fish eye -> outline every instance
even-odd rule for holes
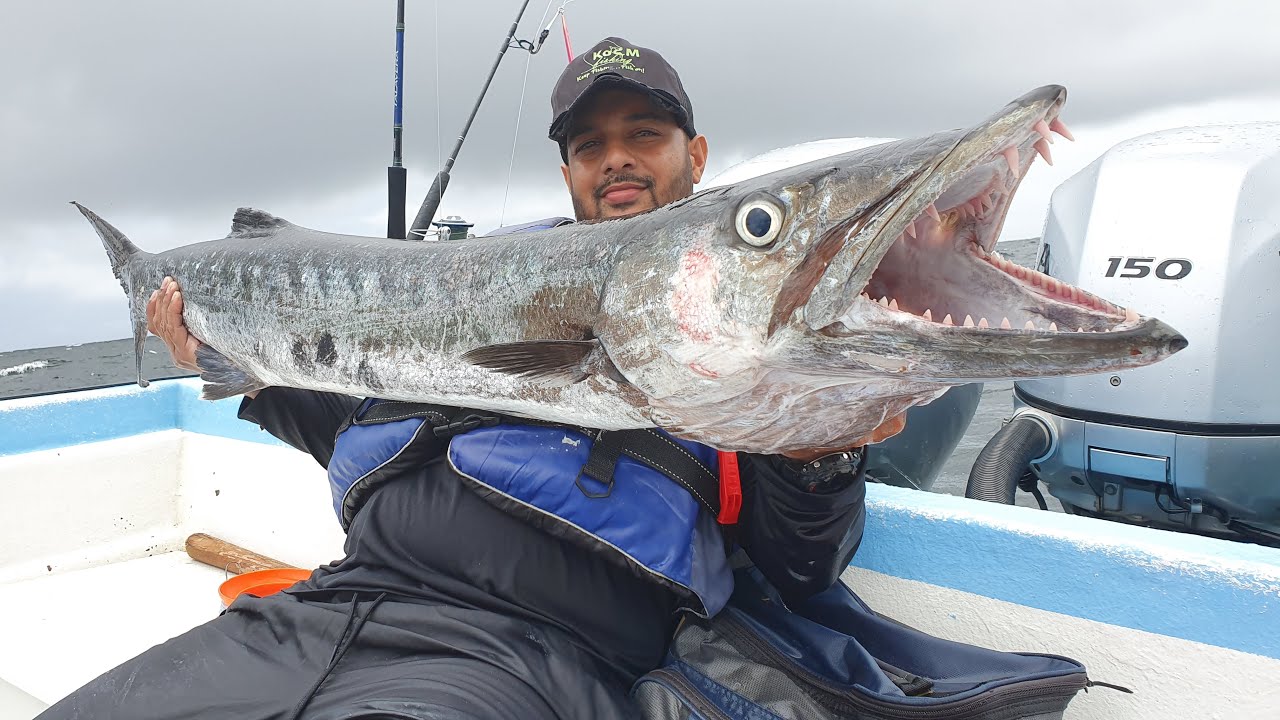
[[[742,204],[737,211],[735,222],[736,230],[743,241],[755,247],[764,247],[769,245],[779,236],[782,225],[782,210],[776,203],[760,198],[753,198]]]

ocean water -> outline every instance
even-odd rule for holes
[[[78,345],[0,352],[0,399],[130,383],[137,381],[132,339],[123,339]],[[963,496],[970,470],[977,455],[1012,411],[1012,382],[987,384],[972,422],[953,454],[946,462],[931,491]],[[148,380],[191,376],[190,372],[172,367],[167,349],[157,337],[148,337],[144,347],[143,371]],[[998,249],[1006,258],[1025,266],[1034,265],[1037,239],[1000,242]],[[1019,493],[1018,504],[1035,507],[1035,501],[1024,493]],[[1056,501],[1049,499],[1050,510],[1058,509]],[[128,312],[122,298],[120,313]]]

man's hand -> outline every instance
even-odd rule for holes
[[[149,300],[146,308],[147,326],[149,331],[162,339],[170,351],[172,362],[178,367],[200,373],[196,360],[196,352],[202,343],[189,333],[183,320],[183,301],[178,282],[166,276],[160,289],[154,292]]]
[[[864,446],[870,444],[880,442],[897,434],[905,428],[905,412],[887,420],[867,435],[859,439],[848,447],[818,448],[799,451],[794,451],[783,453],[787,457],[805,464],[826,455]]]

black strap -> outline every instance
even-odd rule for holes
[[[448,407],[426,403],[422,403],[398,401],[383,401],[375,404],[357,418],[353,418],[353,424],[366,425],[383,423],[414,418],[423,418],[429,420],[434,425],[443,425],[448,423],[450,415],[456,411]]]
[[[586,464],[579,473],[576,484],[588,497],[607,497],[612,491],[614,470],[621,455],[625,455],[661,473],[684,487],[714,518],[720,514],[719,477],[685,448],[653,428],[620,431],[602,431],[594,434],[592,447]],[[584,488],[582,482],[583,474],[603,485],[605,492],[591,492]]]
[[[370,425],[414,418],[425,418],[433,427],[448,424],[450,420],[450,414],[457,411],[452,408],[432,404],[397,401],[387,401],[373,402],[373,399],[367,399],[360,402],[352,412],[338,428],[335,437],[339,436],[352,425]]]
[[[607,498],[612,492],[614,480],[613,476],[617,461],[620,459],[623,449],[615,433],[607,432],[600,432],[594,438],[586,464],[581,468],[575,479],[575,484],[583,494],[590,498]],[[604,486],[603,491],[588,490],[583,483],[583,475]]]

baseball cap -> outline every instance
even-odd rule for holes
[[[590,91],[608,86],[628,87],[649,94],[675,116],[677,124],[691,137],[695,136],[692,105],[674,68],[657,51],[637,46],[619,37],[608,37],[573,60],[562,73],[553,90],[551,99],[553,119],[549,132],[550,139],[563,144],[566,139],[573,110]]]

